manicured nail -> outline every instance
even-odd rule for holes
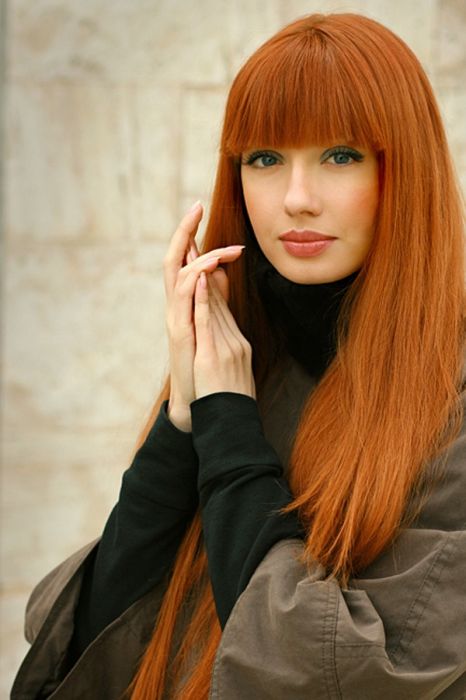
[[[200,284],[202,288],[206,289],[207,287],[207,280],[205,272],[201,272],[200,279]]]
[[[201,200],[198,200],[189,208],[188,213],[194,212],[196,210],[201,206]]]
[[[235,251],[239,250],[243,250],[245,247],[245,245],[231,245],[226,247],[227,250],[235,250]]]

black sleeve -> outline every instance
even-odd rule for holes
[[[220,392],[196,400],[191,406],[194,445],[199,459],[198,487],[209,570],[220,624],[224,627],[235,602],[247,585],[251,576],[270,548],[281,539],[303,537],[303,531],[295,512],[283,515],[278,511],[291,502],[292,498],[278,457],[264,436],[255,400],[246,395],[227,392]]]
[[[130,468],[124,473],[119,498],[107,522],[94,559],[90,561],[84,576],[82,589],[75,615],[75,629],[70,652],[70,663],[76,660],[99,633],[131,605],[161,581],[171,568],[185,530],[198,505],[197,484],[198,459],[192,445],[192,435],[179,430],[169,421],[166,411],[168,402],[164,402],[157,418],[146,440],[137,452]]]

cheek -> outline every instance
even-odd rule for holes
[[[243,197],[248,215],[252,224],[254,223],[254,219],[256,214],[255,199],[253,188],[243,181],[242,183]]]
[[[249,185],[243,188],[243,194],[246,207],[250,221],[255,231],[260,234],[261,228],[268,228],[270,225],[270,219],[274,217],[276,212],[276,205],[277,197],[272,187],[266,188],[260,186],[254,187]]]
[[[346,197],[341,200],[342,204],[342,211],[345,210],[345,214],[351,216],[351,220],[357,225],[365,229],[372,228],[375,221],[379,197],[377,185],[370,184],[355,188],[348,192]]]

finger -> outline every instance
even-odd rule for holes
[[[174,325],[177,325],[180,330],[187,325],[191,325],[192,321],[193,298],[195,294],[197,284],[200,277],[207,272],[212,272],[219,263],[219,257],[204,259],[202,265],[191,266],[190,274],[183,280],[183,284],[177,284],[171,298],[170,311],[170,315],[172,316]]]
[[[199,257],[199,255],[200,255],[198,250],[197,245],[194,239],[193,239],[191,243],[190,252],[191,256],[193,260]]]
[[[212,337],[217,351],[220,358],[231,358],[240,349],[237,339],[235,338],[226,324],[218,308],[212,304],[212,297],[210,300],[210,310],[212,333]]]
[[[203,208],[201,202],[196,202],[187,213],[183,217],[170,242],[164,261],[164,276],[165,288],[167,293],[172,289],[176,281],[176,276],[184,263],[190,239],[194,237],[196,233],[203,214]]]
[[[214,344],[219,358],[228,359],[235,357],[240,357],[244,354],[246,340],[239,330],[233,317],[230,312],[231,318],[225,318],[221,308],[226,306],[225,301],[218,290],[213,290],[214,286],[210,274],[206,275],[208,281],[210,320],[212,340]]]
[[[219,360],[226,359],[230,362],[233,357],[237,374],[234,386],[243,387],[237,390],[243,391],[255,398],[255,384],[252,372],[252,349],[250,344],[241,332],[231,312],[221,294],[211,283],[211,274],[207,275],[209,282],[209,295],[212,336],[216,351]]]
[[[217,288],[226,302],[228,302],[229,298],[229,280],[225,269],[221,267],[217,267],[210,275],[210,278],[212,282]]]
[[[239,329],[235,319],[218,287],[214,284],[212,284],[210,279],[211,275],[208,275],[208,284],[211,297],[211,305],[212,309],[223,321],[230,334],[231,334],[238,339],[243,339],[244,337]]]
[[[224,268],[219,267],[210,273],[209,279],[215,284],[216,284],[223,298],[228,302],[229,298],[229,280]],[[198,258],[200,255],[195,239],[193,239],[187,256],[187,262],[188,264]],[[244,249],[245,245],[239,247]]]
[[[196,353],[199,353],[205,357],[208,353],[212,351],[213,345],[211,319],[210,311],[209,294],[206,273],[202,272],[197,280],[196,285],[194,299],[194,322],[196,337]]]
[[[176,323],[181,332],[188,325],[192,324],[192,312],[193,298],[195,291],[197,280],[202,271],[212,273],[221,262],[231,262],[241,254],[242,250],[241,246],[231,246],[233,247],[218,250],[222,255],[213,256],[214,250],[201,256],[184,266],[178,273],[176,282],[172,291],[167,296],[170,303],[169,322],[169,326],[174,327]],[[223,288],[229,284],[224,282]],[[226,276],[224,272],[222,274]]]
[[[193,262],[193,261],[199,257],[199,253],[196,245],[194,240],[192,240],[188,252],[186,256],[187,263]]]
[[[236,259],[241,255],[245,247],[244,245],[231,245],[229,246],[216,248],[208,251],[206,253],[194,255],[195,260],[200,261],[209,257],[218,256],[222,258],[226,262],[231,260]],[[197,251],[197,247],[195,250]]]
[[[228,303],[229,297],[229,279],[224,269],[220,267],[213,271],[214,272],[209,275],[209,279],[216,285],[222,296],[224,300]],[[245,246],[243,244],[240,249],[244,250]]]
[[[190,277],[193,271],[197,271],[198,275],[204,267],[206,261],[216,258],[222,263],[232,262],[240,256],[244,247],[242,246],[231,246],[224,248],[220,248],[212,250],[200,256],[186,265],[181,269],[179,270],[175,284],[177,286],[182,286],[185,284],[185,280]]]
[[[177,280],[175,284],[182,284],[185,278],[189,276],[193,269],[202,270],[204,267],[204,262],[213,258],[216,257],[223,263],[233,262],[238,259],[244,249],[244,245],[231,245],[224,248],[215,248],[193,259],[193,255],[194,251],[190,248],[187,254],[191,259],[179,270]]]
[[[195,306],[195,316],[196,338],[201,343],[197,345],[201,352],[214,352],[220,356],[230,355],[235,346],[238,347],[238,343],[226,326],[218,310],[212,305],[211,280],[211,275],[208,273],[201,273],[196,289]]]

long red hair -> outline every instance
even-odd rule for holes
[[[340,312],[338,349],[334,360],[304,407],[287,472],[295,499],[290,508],[298,509],[307,531],[303,557],[317,560],[344,584],[373,561],[388,546],[407,520],[415,515],[416,498],[435,476],[426,466],[450,444],[462,421],[459,397],[462,368],[464,294],[463,261],[463,217],[461,201],[438,108],[426,75],[413,53],[396,35],[375,21],[352,13],[308,16],[284,28],[256,51],[237,75],[228,98],[221,142],[218,172],[203,249],[250,241],[251,231],[243,201],[238,160],[242,151],[252,146],[297,147],[308,144],[349,141],[370,146],[378,153],[380,197],[373,246]],[[212,665],[221,634],[207,574],[200,521],[198,513],[183,540],[153,635],[131,688],[132,700],[161,700],[162,695],[190,700],[206,700],[209,689]],[[252,345],[258,396],[272,360],[266,339],[271,332],[246,261],[251,248],[242,260],[227,268],[230,284],[230,306],[239,326]],[[184,631],[182,644],[175,648],[172,636],[186,602],[195,595],[198,602]],[[144,440],[160,406],[170,393],[168,379],[137,445]]]

